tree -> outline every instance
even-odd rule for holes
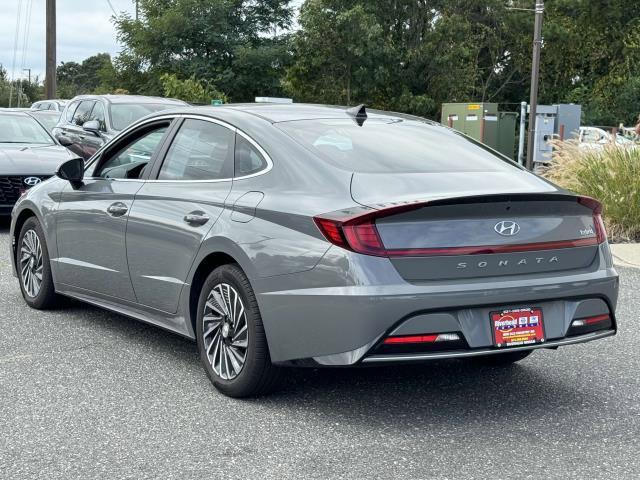
[[[162,87],[158,80],[163,73],[173,74],[182,79],[194,77],[201,81],[210,82],[235,101],[247,101],[258,95],[277,95],[281,93],[280,79],[289,60],[286,37],[276,33],[289,28],[292,16],[290,0],[260,0],[240,1],[218,0],[139,0],[140,20],[136,20],[126,14],[115,19],[118,36],[125,48],[118,60],[119,75],[130,79],[137,78],[140,82],[140,89],[133,90],[127,82],[125,87],[136,93],[161,93]]]
[[[299,99],[305,101],[318,101],[324,103],[351,104],[353,99],[369,103],[380,97],[379,87],[388,76],[388,60],[385,55],[382,27],[374,16],[361,5],[356,5],[342,9],[336,7],[338,2],[329,0],[306,2],[301,10],[300,21],[301,29],[296,36],[294,51],[295,62],[288,70],[285,80],[286,90]]]
[[[216,90],[214,86],[196,80],[194,76],[186,80],[179,80],[174,74],[165,74],[160,77],[160,81],[163,87],[163,92],[166,97],[175,98],[189,102],[199,104],[208,104],[213,100],[227,101],[227,97],[222,93]]]
[[[300,29],[292,38],[294,58],[287,70],[284,83],[287,93],[300,100],[328,103],[366,103],[373,106],[404,111],[437,118],[440,105],[444,102],[490,101],[507,104],[507,110],[529,97],[533,16],[529,10],[532,0],[399,0],[389,1],[345,0],[306,0],[301,10]],[[589,2],[573,0],[555,0],[547,3],[545,12],[539,100],[543,103],[579,101],[583,103],[586,122],[614,125],[621,121],[629,122],[640,113],[639,91],[640,79],[640,10],[631,8],[623,2]]]
[[[58,91],[57,94],[59,98],[71,98],[79,94],[96,93],[107,93],[115,89],[118,82],[115,69],[108,53],[100,53],[87,58],[80,64],[76,62],[63,62],[57,68]]]

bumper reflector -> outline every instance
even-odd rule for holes
[[[583,319],[573,320],[571,324],[572,327],[582,327],[591,325],[604,322],[610,320],[610,316],[608,314],[600,315]]]
[[[418,335],[400,336],[394,336],[386,338],[383,343],[387,345],[407,344],[426,343],[444,342],[453,341],[460,341],[460,336],[456,333],[443,333],[439,334]]]

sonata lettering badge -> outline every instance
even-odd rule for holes
[[[541,308],[518,308],[520,309],[505,310],[501,312],[492,312],[490,315],[494,336],[495,346],[499,347],[518,346],[529,345],[544,342],[544,332],[542,314]]]

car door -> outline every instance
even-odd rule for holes
[[[53,133],[55,137],[61,144],[66,145],[68,142],[67,134],[68,134],[67,130],[73,119],[76,110],[81,101],[77,100],[70,103],[64,110],[59,121],[57,126],[53,129]]]
[[[100,131],[96,132],[84,131],[78,135],[83,145],[83,150],[87,159],[94,154],[105,142],[103,135],[106,131],[105,114],[105,106],[101,100],[97,100],[94,105],[87,121],[96,120],[100,125]]]
[[[88,133],[83,130],[82,126],[89,118],[96,100],[82,100],[75,111],[71,122],[65,124],[64,131],[65,136],[70,140],[71,144],[67,148],[77,155],[86,160],[90,157],[85,147],[85,139]]]
[[[170,118],[161,121],[144,124],[128,134],[103,151],[87,169],[87,176],[80,187],[67,186],[62,193],[56,215],[56,231],[58,248],[57,267],[58,278],[61,283],[106,296],[135,301],[135,297],[129,277],[125,244],[125,235],[129,213],[136,192],[142,187],[147,172],[146,167],[160,149],[170,125]]]
[[[163,160],[155,162],[151,177],[137,193],[129,217],[126,238],[129,269],[135,293],[140,304],[170,313],[176,313],[181,292],[186,281],[187,275],[202,241],[222,212],[232,184],[234,141],[235,130],[232,126],[204,117],[190,117],[183,119],[166,150]]]

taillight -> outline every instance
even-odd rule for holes
[[[602,217],[602,204],[598,201],[590,197],[584,196],[579,196],[577,200],[579,204],[584,206],[592,210],[593,214],[593,219],[596,236],[597,240],[599,244],[604,242],[607,240],[607,236],[606,229]]]
[[[384,339],[383,343],[386,345],[411,344],[424,343],[447,342],[456,342],[461,340],[460,336],[456,333],[443,333],[439,334],[413,335],[395,336],[391,336]]]
[[[378,219],[418,209],[425,206],[427,202],[419,202],[395,205],[377,210],[367,207],[357,207],[353,209],[334,212],[314,217],[314,221],[322,234],[332,244],[357,253],[368,255],[384,257],[405,257],[467,255],[509,253],[550,250],[590,246],[597,245],[606,241],[606,231],[601,217],[602,205],[596,200],[589,197],[581,196],[576,198],[578,203],[592,210],[595,236],[565,240],[515,244],[464,246],[432,248],[387,248],[381,238],[376,225]]]
[[[608,314],[598,315],[599,316],[590,317],[582,319],[573,320],[571,326],[575,327],[579,327],[596,324],[610,321],[610,317]]]
[[[314,221],[325,238],[334,245],[359,253],[376,256],[389,256],[393,252],[386,249],[381,239],[375,224],[377,219],[404,212],[421,208],[425,203],[410,203],[393,206],[379,210],[367,209],[358,209],[354,212],[338,212],[314,217]]]

